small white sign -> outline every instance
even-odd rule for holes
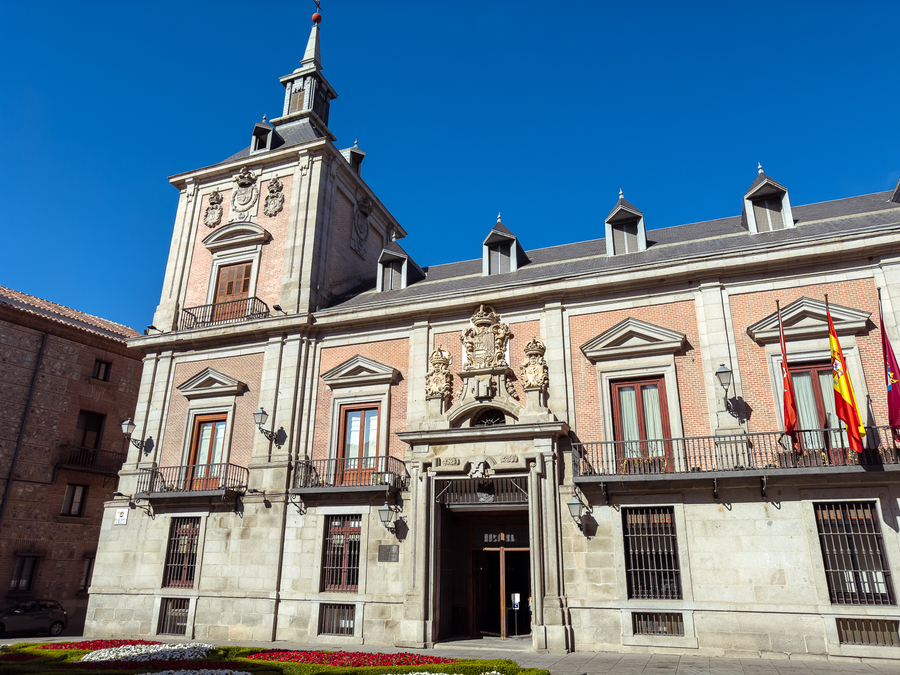
[[[518,593],[512,593],[511,596],[512,603],[517,604],[520,602],[520,594]]]
[[[115,516],[114,525],[126,525],[127,523],[128,513],[129,509],[125,508],[117,508]]]

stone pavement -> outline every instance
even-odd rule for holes
[[[567,654],[543,654],[532,652],[530,638],[503,640],[494,637],[478,640],[461,640],[442,643],[428,650],[381,647],[372,645],[334,646],[288,642],[237,641],[233,642],[216,641],[216,645],[237,645],[257,647],[261,649],[330,650],[347,650],[390,653],[404,651],[453,658],[496,659],[512,659],[522,666],[546,669],[553,675],[708,675],[900,675],[900,660],[839,658],[815,661],[665,655],[659,654],[622,654],[607,652],[578,652]],[[81,637],[2,637],[0,645],[21,642],[75,641]],[[183,641],[173,636],[172,642]]]

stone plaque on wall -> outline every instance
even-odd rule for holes
[[[378,550],[378,562],[399,562],[399,545],[379,545]]]

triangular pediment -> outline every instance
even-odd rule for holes
[[[362,356],[357,355],[323,374],[322,378],[326,385],[332,389],[363,384],[391,384],[398,373],[395,368],[380,363]]]
[[[581,346],[581,350],[589,360],[594,361],[626,358],[645,355],[675,353],[681,350],[686,340],[685,334],[630,317],[610,328]]]
[[[266,242],[270,236],[267,230],[257,224],[246,222],[239,222],[230,224],[216,230],[203,239],[203,243],[209,251],[213,251],[241,245],[258,244]]]
[[[183,396],[189,399],[227,395],[237,395],[247,389],[248,385],[232,377],[208,367],[177,387]]]
[[[803,297],[782,308],[781,315],[786,340],[828,337],[828,327],[825,301]],[[829,303],[831,317],[838,335],[848,335],[868,331],[867,324],[872,313],[852,308]],[[748,335],[759,344],[779,342],[778,312],[776,311],[747,328]]]

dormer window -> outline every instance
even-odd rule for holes
[[[425,277],[424,271],[416,264],[396,241],[391,241],[383,249],[378,262],[378,275],[376,289],[379,292],[403,289],[412,283]]]
[[[496,275],[515,271],[528,261],[522,248],[514,234],[501,223],[500,213],[498,215],[497,222],[483,243],[483,275]]]
[[[257,123],[254,127],[251,144],[251,153],[262,152],[272,149],[272,144],[274,133],[274,128],[267,123],[264,115],[262,123]]]
[[[646,233],[644,219],[642,212],[625,200],[621,189],[618,202],[605,220],[605,231],[607,252],[609,256],[633,253],[646,249]]]
[[[759,163],[757,177],[744,197],[743,221],[749,232],[754,233],[770,232],[789,228],[793,228],[794,224],[787,189],[767,176]]]

